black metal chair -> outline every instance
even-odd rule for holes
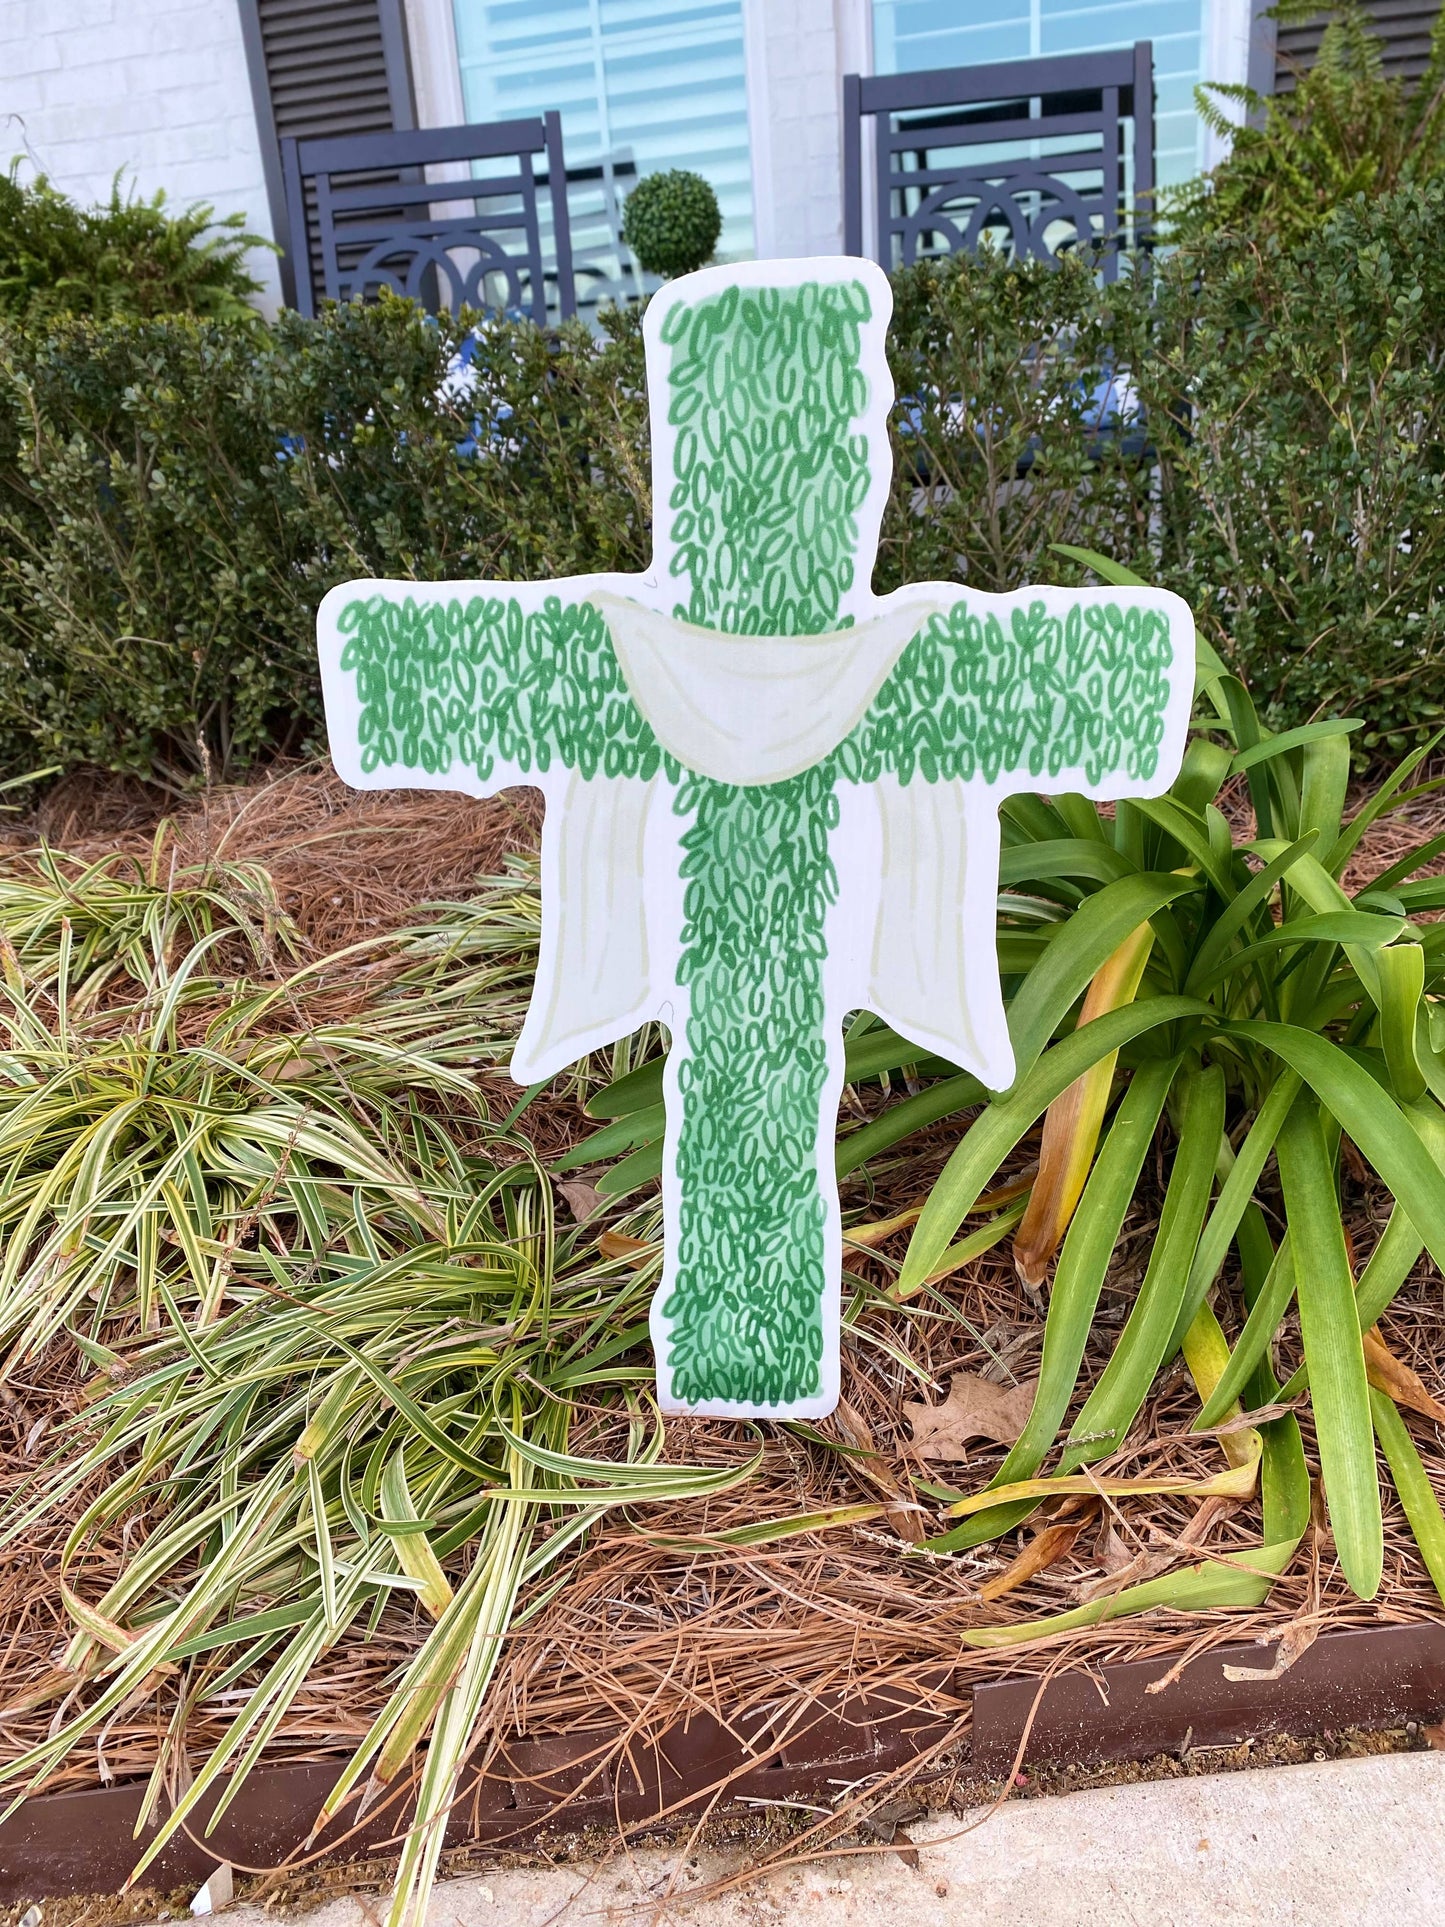
[[[1067,249],[1097,248],[1104,278],[1117,277],[1120,248],[1146,242],[1154,183],[1154,107],[1151,42],[1121,50],[888,76],[844,79],[844,169],[845,253],[864,253],[863,132],[865,117],[874,123],[876,143],[876,256],[885,268],[993,242],[1018,257],[1050,258]],[[1132,182],[1126,182],[1124,123],[1132,119]]]
[[[547,321],[549,304],[564,319],[576,311],[560,115],[554,111],[541,118],[439,129],[282,141],[282,159],[299,310],[314,316],[318,292],[337,301],[373,295],[384,287],[417,300],[429,309],[471,307],[527,312],[539,324]],[[426,179],[428,166],[498,162],[498,168],[446,180]],[[544,263],[540,193],[544,185],[550,200],[553,261]],[[544,156],[541,178],[533,161]]]

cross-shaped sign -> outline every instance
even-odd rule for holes
[[[871,263],[838,257],[713,268],[675,281],[654,297],[644,321],[655,477],[652,568],[537,583],[353,581],[328,593],[317,620],[330,744],[337,769],[353,786],[445,788],[480,796],[529,782],[544,791],[542,940],[536,985],[510,1073],[526,1086],[656,1018],[667,1024],[664,1271],[651,1319],[663,1409],[730,1415],[821,1416],[837,1403],[841,1237],[833,1152],[846,1013],[866,1006],[913,1043],[1005,1089],[1014,1075],[994,944],[1001,797],[1028,788],[1117,797],[1159,794],[1179,769],[1193,685],[1193,620],[1180,599],[1155,590],[1030,588],[999,597],[940,582],[874,597],[870,581],[890,474],[887,278]]]

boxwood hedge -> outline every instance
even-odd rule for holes
[[[123,769],[174,787],[313,742],[320,713],[312,636],[315,605],[330,585],[353,575],[528,577],[643,565],[649,550],[650,485],[640,329],[634,313],[611,314],[601,334],[426,316],[386,300],[259,329],[193,320],[58,322],[43,331],[0,331],[0,778],[51,765]],[[1296,249],[1226,237],[1206,241],[1105,286],[1078,260],[1054,269],[965,256],[898,274],[893,338],[896,461],[877,586],[941,575],[991,589],[1078,576],[1055,543],[1104,551],[1188,596],[1207,635],[1247,676],[1274,724],[1343,709],[1369,717],[1367,749],[1394,747],[1445,711],[1445,197],[1434,187],[1348,205]]]

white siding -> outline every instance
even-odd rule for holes
[[[272,232],[236,0],[0,0],[0,162],[22,152],[64,192],[85,203],[106,199],[118,168],[147,197],[160,187],[177,209],[198,201],[211,203],[219,214],[240,210],[250,231],[267,237]],[[275,257],[260,250],[252,256],[251,271],[267,284],[269,308],[280,302]]]
[[[872,72],[869,0],[744,0],[757,252],[766,259],[842,252],[842,159],[841,80],[844,72]]]

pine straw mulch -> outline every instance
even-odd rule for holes
[[[937,1512],[914,1498],[912,1476],[982,1484],[1003,1454],[983,1447],[958,1466],[923,1465],[914,1451],[902,1401],[942,1395],[957,1370],[1019,1383],[1037,1369],[1044,1311],[1015,1278],[1007,1241],[941,1286],[928,1314],[886,1313],[870,1319],[867,1343],[845,1344],[840,1410],[818,1429],[865,1454],[845,1457],[780,1426],[767,1426],[763,1467],[750,1483],[718,1499],[639,1514],[636,1530],[618,1523],[586,1544],[557,1597],[512,1639],[491,1700],[491,1737],[596,1734],[599,1762],[637,1740],[705,1712],[727,1725],[764,1710],[780,1739],[828,1694],[923,1699],[965,1745],[972,1685],[1026,1669],[1162,1657],[1177,1662],[1216,1642],[1439,1618],[1441,1609],[1386,1476],[1386,1578],[1375,1603],[1354,1600],[1338,1571],[1327,1529],[1317,1525],[1266,1603],[1254,1611],[1156,1612],[1051,1640],[1048,1650],[977,1652],[959,1646],[965,1628],[1033,1620],[1178,1564],[1260,1544],[1258,1503],[1131,1497],[1079,1510],[1074,1543],[1028,1583],[990,1603],[979,1594],[1039,1525],[965,1556],[904,1555],[900,1543],[937,1529]],[[406,923],[420,901],[463,896],[509,852],[534,848],[539,809],[529,791],[481,804],[442,794],[348,792],[329,773],[303,768],[248,787],[215,792],[177,817],[171,831],[181,864],[216,859],[265,863],[309,944],[322,953]],[[270,1750],[277,1760],[337,1758],[366,1731],[398,1664],[420,1645],[423,1625],[389,1608],[372,1640],[347,1639],[319,1663]],[[0,1576],[0,1681],[10,1704],[46,1670],[68,1632],[54,1578],[69,1518],[56,1518]],[[14,852],[39,834],[87,859],[117,849],[149,855],[156,816],[125,786],[70,784],[53,791],[41,819],[0,834]],[[1107,1469],[1208,1476],[1221,1466],[1219,1445],[1188,1433],[1197,1402],[1181,1366],[1160,1380],[1125,1449]],[[0,1394],[0,1502],[25,1476],[48,1422],[71,1405],[70,1365],[60,1354]],[[843,1185],[844,1225],[884,1217],[917,1202],[958,1138],[956,1119],[909,1143],[908,1155]],[[72,1788],[149,1773],[171,1709],[161,1697],[114,1720],[95,1747],[71,1760],[52,1784]],[[1438,1272],[1423,1264],[1383,1320],[1383,1336],[1437,1394],[1445,1391],[1445,1314]],[[1155,1223],[1145,1199],[1129,1219],[1100,1306],[1082,1383],[1098,1375],[1142,1276]],[[878,1520],[749,1550],[707,1546],[706,1536],[757,1520],[866,1500],[888,1508]],[[672,1420],[668,1456],[699,1462],[735,1462],[753,1448],[751,1429],[727,1421]],[[1445,806],[1430,799],[1374,837],[1355,868],[1363,877],[1445,822]],[[1383,1222],[1388,1199],[1361,1175],[1350,1181],[1353,1237],[1361,1263]],[[571,1104],[549,1114],[544,1097],[530,1110],[549,1153],[579,1128]],[[0,1720],[0,1760],[41,1738],[49,1713]],[[1445,1438],[1416,1417],[1408,1419],[1438,1492],[1445,1498]],[[225,1706],[206,1705],[188,1730],[189,1757],[199,1760],[224,1727]],[[901,1257],[906,1229],[875,1253],[852,1249],[845,1263],[881,1283],[884,1257]],[[87,1594],[102,1592],[125,1554],[118,1544],[85,1572]],[[910,1358],[928,1393],[888,1353],[883,1338]],[[1298,1336],[1286,1332],[1285,1366]]]

